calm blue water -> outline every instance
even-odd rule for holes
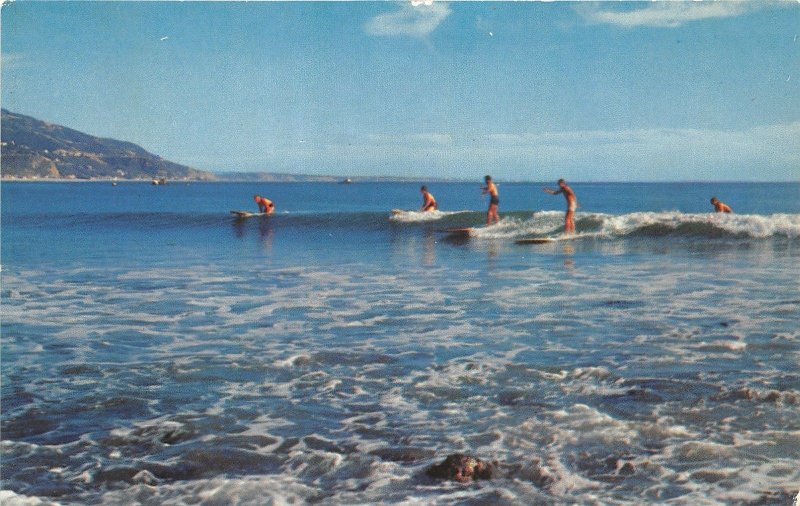
[[[113,188],[109,183],[2,183],[2,500],[63,503],[156,504],[374,503],[493,504],[567,503],[788,504],[798,491],[800,446],[800,184],[573,184],[579,200],[576,238],[542,245],[516,245],[517,238],[560,235],[565,200],[541,192],[542,184],[500,184],[500,225],[478,229],[470,239],[450,237],[442,229],[482,225],[487,203],[476,184],[429,184],[443,212],[389,217],[391,208],[415,209],[422,203],[417,184],[278,184],[198,183],[161,186],[124,182]],[[456,451],[499,462],[499,478],[476,484],[437,483],[420,476],[425,467]],[[228,210],[253,209],[254,192],[276,201],[276,216],[234,221]],[[735,209],[733,215],[712,214],[708,199],[715,195]]]

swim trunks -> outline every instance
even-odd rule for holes
[[[491,195],[490,200],[490,205],[497,205],[499,204],[499,200],[498,196],[494,195]]]

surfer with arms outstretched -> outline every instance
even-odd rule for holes
[[[569,234],[574,233],[575,229],[574,220],[574,213],[578,206],[576,197],[573,191],[566,183],[564,179],[558,179],[559,190],[554,190],[547,188],[542,189],[546,192],[552,195],[563,194],[567,202],[567,210],[565,216],[565,226],[564,230],[565,234]]]
[[[422,185],[420,191],[423,196],[423,204],[420,210],[424,212],[430,211],[438,210],[438,205],[435,199],[432,194],[428,191],[427,186]]]
[[[487,213],[487,226],[491,224],[493,220],[496,224],[499,220],[497,209],[499,202],[498,191],[496,186],[493,182],[491,176],[487,175],[485,177],[485,186],[482,187],[482,194],[488,194],[490,197],[490,201]]]
[[[258,204],[259,212],[267,214],[272,214],[274,210],[274,206],[273,202],[259,195],[254,195],[254,201]]]
[[[710,199],[711,204],[715,207],[715,212],[720,213],[731,213],[733,212],[731,208],[723,202],[719,201],[715,196]]]

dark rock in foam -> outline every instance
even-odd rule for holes
[[[466,482],[484,479],[491,479],[495,476],[496,465],[471,456],[460,454],[450,454],[443,462],[430,466],[425,472],[427,476],[434,479],[447,480],[453,480],[461,482]]]

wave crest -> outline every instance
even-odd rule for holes
[[[633,235],[656,236],[672,235],[712,237],[726,237],[733,236],[759,238],[779,236],[790,238],[800,237],[800,214],[748,215],[722,214],[686,214],[678,212],[642,212],[616,216],[602,215],[600,234],[608,236],[622,236]]]
[[[389,218],[390,221],[400,223],[415,223],[441,220],[446,217],[463,213],[468,213],[471,211],[443,211],[435,210],[433,211],[410,211],[394,212]]]
[[[617,215],[598,213],[577,213],[576,218],[576,238],[586,237],[607,238],[644,237],[689,237],[714,238],[783,238],[794,239],[800,237],[800,214],[750,215],[720,214],[689,214],[672,211],[668,212],[640,212]],[[522,217],[518,214],[507,216],[497,224],[490,227],[476,229],[475,237],[491,239],[508,239],[533,236],[559,236],[563,229],[563,213],[554,211],[539,211],[528,217]]]

